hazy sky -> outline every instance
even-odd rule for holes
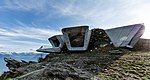
[[[57,34],[61,34],[61,29],[64,27],[79,25],[89,25],[91,29],[96,27],[105,29],[122,26],[140,23],[144,23],[146,28],[146,31],[143,37],[146,38],[150,38],[150,0],[0,0],[0,51],[10,51],[23,52],[34,51],[42,45],[49,45],[49,43],[47,39],[53,35]]]

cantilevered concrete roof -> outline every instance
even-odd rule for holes
[[[75,27],[63,28],[62,31],[64,37],[64,41],[69,51],[84,51],[88,49],[88,47],[91,35],[91,31],[89,30],[89,26],[77,26]]]
[[[61,50],[64,45],[64,40],[63,35],[56,35],[54,36],[53,36],[48,39],[52,46],[52,48],[46,48],[43,46],[42,46],[38,49],[36,50],[39,52],[45,52],[50,53],[57,52],[61,52]]]
[[[115,47],[128,47],[132,48],[142,35],[144,32],[144,30],[145,28],[143,24],[133,24],[135,25],[131,25],[120,27],[114,28],[105,30],[108,36],[109,36]]]

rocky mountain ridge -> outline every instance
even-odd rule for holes
[[[11,63],[11,61],[13,65],[17,66],[17,68],[10,69],[10,71],[4,73],[0,78],[1,80],[5,79],[26,80],[113,80],[118,80],[122,79],[127,80],[150,79],[150,71],[150,67],[148,62],[150,61],[149,56],[150,58],[149,51],[145,52],[140,50],[136,50],[137,47],[140,47],[139,43],[133,50],[129,49],[121,48],[116,48],[111,45],[110,46],[110,41],[106,34],[102,34],[104,35],[99,35],[99,31],[103,31],[100,29],[95,29],[92,31],[92,35],[89,46],[93,46],[87,50],[89,51],[83,52],[65,52],[57,54],[58,53],[52,53],[48,54],[45,58],[39,58],[38,62],[34,63],[34,62],[19,62],[13,59],[7,59],[6,57],[6,61]],[[20,65],[23,64],[25,63],[28,65]],[[10,66],[9,66],[7,67],[12,67]],[[103,45],[105,44],[106,46]]]

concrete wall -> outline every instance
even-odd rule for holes
[[[131,25],[115,28],[105,30],[108,35],[113,43],[115,47],[126,47],[130,46],[132,48],[142,35],[144,31],[144,25],[140,24],[134,24],[136,25]]]
[[[63,28],[62,31],[64,37],[64,41],[69,51],[83,51],[87,50],[89,44],[91,33],[91,31],[90,31],[88,26],[77,26],[79,27],[75,27]]]

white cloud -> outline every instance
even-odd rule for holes
[[[0,44],[0,48],[4,48],[5,46],[6,45]]]
[[[140,1],[134,0],[122,0],[124,1],[116,0],[107,0],[103,1],[99,0],[94,1],[92,0],[84,0],[82,1],[66,1],[66,3],[64,4],[57,2],[59,3],[55,3],[55,5],[52,5],[59,13],[60,14],[64,16],[72,16],[74,18],[82,21],[81,24],[85,22],[84,21],[88,24],[95,26],[101,26],[101,28],[108,28],[115,27],[119,26],[132,24],[136,23],[140,23],[144,21],[142,19],[139,21],[138,21],[134,19],[140,16],[143,16],[149,10],[150,6],[149,6],[150,1],[148,0],[138,0]],[[139,15],[140,12],[143,15]]]
[[[126,14],[125,16],[129,13],[130,13],[129,11],[133,12],[132,11],[132,10],[134,7],[137,11],[139,7],[139,6],[148,5],[149,0],[130,0],[122,0],[124,1],[116,0],[107,0],[103,1],[99,0],[92,1],[94,0],[84,0],[80,1],[74,0],[58,1],[52,0],[28,0],[30,1],[22,0],[5,0],[4,3],[4,5],[0,7],[3,8],[15,10],[31,11],[42,12],[46,13],[51,14],[54,12],[59,12],[59,14],[67,16],[77,16],[81,18],[92,19],[98,20],[107,18],[109,16],[110,19],[112,16],[116,16],[121,14]],[[121,16],[124,17],[123,15]]]
[[[19,1],[17,0],[12,0],[14,1],[10,0],[5,0],[3,7],[2,5],[1,8],[11,9],[15,10],[13,9],[18,10],[25,10],[26,11],[37,10],[41,12],[44,10],[45,10],[45,5],[46,7],[45,3],[46,5],[46,0],[37,0],[39,1],[35,0],[28,0],[30,1],[24,0]]]
[[[17,10],[28,11],[36,11],[37,13],[45,13],[51,16],[46,16],[46,18],[50,18],[53,14],[53,13],[57,14],[57,18],[59,16],[70,16],[75,19],[79,20],[78,24],[87,24],[91,26],[94,26],[104,28],[108,28],[115,27],[119,26],[132,24],[136,23],[140,23],[145,22],[143,23],[149,24],[148,22],[150,18],[146,16],[150,15],[149,14],[150,2],[149,0],[120,0],[104,0],[106,1],[98,0],[94,0],[96,1],[90,0],[81,0],[83,1],[73,0],[60,1],[52,0],[31,0],[27,1],[13,0],[5,0],[5,2],[4,6],[0,6],[7,9]],[[21,23],[23,27],[25,25]],[[40,15],[42,14],[38,14]],[[44,17],[43,19],[45,19]]]
[[[21,22],[20,21],[18,26],[17,24],[15,25],[20,27],[16,27],[7,29],[0,28],[0,34],[6,37],[22,37],[36,39],[40,40],[47,39],[52,36],[54,35],[61,34],[61,32],[57,30],[49,28],[41,28],[43,27],[38,28],[38,26],[34,27],[31,25],[27,25]]]
[[[46,13],[46,14],[51,16],[54,13],[58,15],[57,17],[60,16],[70,16],[75,19],[79,20],[78,24],[81,24],[86,23],[91,26],[95,26],[103,28],[109,28],[118,26],[127,25],[131,24],[144,22],[147,25],[149,25],[149,22],[148,22],[150,19],[148,15],[149,15],[150,1],[148,0],[108,0],[103,1],[101,0],[94,0],[96,1],[90,0],[81,0],[83,1],[73,0],[60,1],[52,0],[31,0],[27,1],[13,0],[5,0],[4,5],[0,7],[3,8],[15,10],[30,11],[36,11],[37,13]],[[20,23],[23,27],[25,25],[21,23]],[[47,16],[46,16],[46,18],[51,18]],[[42,14],[38,14],[40,15]],[[44,17],[43,19],[45,19]]]
[[[94,0],[96,1],[90,0],[67,0],[63,1],[49,0],[23,0],[5,0],[3,4],[3,5],[0,6],[0,10],[7,10],[28,11],[34,12],[34,14],[41,15],[46,14],[46,19],[51,19],[51,18],[53,14],[57,14],[56,18],[64,16],[66,17],[70,17],[77,20],[79,25],[80,24],[87,23],[92,28],[91,26],[103,28],[110,28],[114,27],[127,25],[137,23],[145,23],[146,29],[146,34],[149,34],[150,30],[150,25],[149,20],[150,22],[150,15],[149,17],[150,11],[149,12],[150,6],[150,1],[148,0]],[[60,30],[55,30],[54,28],[46,27],[48,28],[43,28],[33,23],[30,25],[25,24],[22,22],[18,20],[16,20],[17,24],[13,24],[17,27],[11,28],[3,28],[6,26],[1,27],[0,30],[0,38],[1,40],[5,39],[9,40],[13,40],[12,38],[19,38],[23,37],[26,38],[30,38],[40,40],[46,40],[51,36],[58,34],[61,34]],[[11,42],[21,43],[32,44],[32,42],[30,41],[23,41],[15,40]],[[37,44],[33,42],[33,44],[37,46],[41,44]],[[43,19],[45,20],[44,16]]]
[[[0,7],[5,9],[4,10],[10,9],[13,10],[30,11],[36,11],[36,13],[46,13],[51,16],[54,13],[58,14],[58,16],[75,16],[75,18],[85,19],[93,21],[94,19],[94,21],[98,20],[102,21],[112,17],[114,15],[119,11],[113,11],[115,10],[119,7],[121,7],[121,6],[117,4],[120,4],[119,0],[114,1],[112,0],[101,1],[99,0],[95,1],[91,0],[85,0],[81,1],[71,0],[62,1],[48,0],[28,0],[30,1],[22,0],[24,1],[16,0],[5,0],[5,2],[3,6]]]
[[[3,51],[30,51],[31,48],[35,50],[41,46],[43,45],[47,45],[51,46],[49,42],[48,43],[48,38],[55,35],[60,34],[62,33],[58,30],[52,29],[47,27],[47,28],[40,27],[36,25],[27,25],[19,21],[18,20],[17,24],[13,24],[17,26],[12,28],[7,28],[3,26],[3,29],[1,26],[0,31],[0,37],[1,41],[0,42],[0,46],[2,52]],[[5,47],[4,47],[3,45],[5,45]],[[1,48],[2,47],[3,47],[5,48]]]

